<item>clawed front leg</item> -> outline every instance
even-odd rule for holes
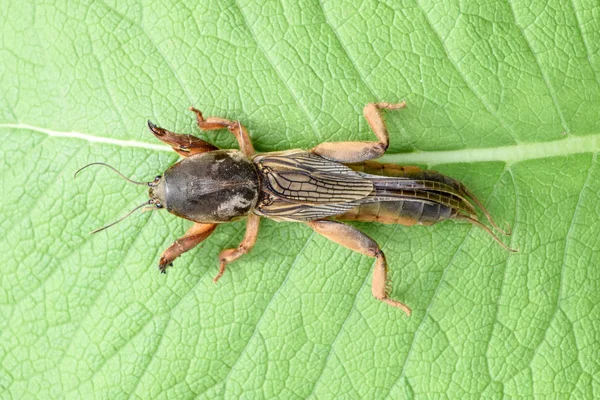
[[[175,133],[157,126],[151,122],[147,121],[148,126],[150,130],[155,136],[155,137],[171,146],[177,153],[185,157],[195,154],[202,153],[209,151],[217,150],[219,148],[207,142],[192,135]]]
[[[173,261],[182,254],[192,249],[212,234],[218,224],[211,224],[195,223],[185,234],[185,235],[178,239],[162,253],[159,263],[159,268],[162,273],[166,273],[166,269],[170,266],[172,266]]]
[[[372,278],[372,293],[375,298],[393,307],[399,308],[409,316],[411,315],[411,309],[403,303],[389,297],[387,274],[387,263],[385,257],[378,244],[364,233],[353,227],[336,221],[318,220],[307,223],[314,231],[343,246],[359,253],[375,258],[376,260]]]
[[[395,104],[384,102],[378,103],[369,103],[364,108],[364,115],[374,133],[377,137],[378,141],[364,142],[326,142],[318,145],[311,149],[313,153],[334,161],[345,163],[355,163],[364,161],[379,157],[383,155],[389,146],[389,135],[385,124],[379,110],[384,109],[391,110],[403,108],[406,106],[405,102]]]
[[[223,250],[219,255],[220,266],[219,271],[213,280],[215,284],[221,277],[225,271],[226,265],[236,260],[243,255],[249,252],[254,246],[258,236],[260,221],[260,217],[254,214],[250,214],[247,221],[246,230],[244,238],[237,248],[227,249]]]
[[[246,156],[250,157],[254,155],[255,151],[246,128],[238,121],[234,122],[223,118],[213,117],[204,118],[200,110],[190,106],[190,110],[196,114],[198,127],[202,130],[210,131],[211,130],[228,129],[236,138],[240,147],[240,149]]]

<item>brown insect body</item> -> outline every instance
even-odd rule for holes
[[[427,225],[455,217],[460,211],[467,212],[469,216],[475,216],[474,207],[462,196],[460,183],[435,171],[424,171],[416,167],[400,168],[392,164],[382,164],[374,161],[347,165],[330,161],[312,153],[300,150],[261,154],[250,160],[239,151],[231,150],[220,150],[193,155],[180,161],[168,169],[155,186],[150,188],[149,196],[159,201],[166,210],[179,217],[202,223],[217,223],[230,222],[247,216],[250,212],[278,221],[310,221],[322,219],[350,220],[408,225],[420,224]]]
[[[378,110],[404,108],[404,102],[398,104],[384,103],[370,103],[364,109],[364,115],[379,141],[367,142],[325,142],[309,150],[294,150],[259,154],[255,152],[246,129],[239,123],[216,117],[204,118],[199,110],[191,108],[196,114],[198,126],[204,130],[228,129],[238,140],[240,150],[220,150],[212,144],[193,136],[171,132],[148,122],[149,128],[157,138],[171,145],[174,150],[185,158],[173,165],[152,182],[148,182],[150,203],[195,223],[186,233],[163,252],[159,264],[162,273],[179,256],[202,242],[214,231],[218,224],[244,218],[248,220],[244,239],[237,248],[223,250],[219,255],[220,267],[215,282],[221,277],[227,265],[249,251],[257,239],[260,217],[281,221],[303,222],[316,232],[341,245],[376,259],[372,283],[372,293],[379,300],[410,314],[410,307],[389,297],[386,258],[377,243],[356,228],[338,221],[363,221],[409,225],[419,224],[428,225],[448,219],[460,219],[481,227],[505,248],[514,251],[499,241],[491,229],[477,220],[476,205],[494,228],[508,235],[498,227],[480,201],[461,183],[437,172],[370,161],[382,155],[388,147],[388,132]]]

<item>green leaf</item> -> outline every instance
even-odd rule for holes
[[[600,217],[600,117],[600,7],[594,0],[359,1],[215,1],[202,4],[166,1],[32,1],[1,2],[0,79],[1,200],[0,237],[0,398],[270,398],[557,397],[600,398]],[[385,113],[392,139],[386,162],[423,164],[463,181],[485,203],[498,221],[508,221],[515,233],[505,241],[521,252],[509,255],[481,231],[453,221],[426,228],[364,224],[357,225],[382,245],[390,265],[394,296],[414,308],[412,318],[375,300],[370,293],[371,259],[332,244],[303,225],[263,222],[255,250],[230,266],[217,286],[213,284],[219,250],[237,245],[243,236],[244,222],[223,225],[206,243],[181,257],[165,277],[156,268],[160,253],[191,224],[165,212],[138,213],[116,226],[93,236],[87,234],[141,203],[146,195],[107,170],[86,171],[73,181],[73,172],[91,161],[106,161],[134,179],[150,180],[178,159],[147,132],[146,119],[178,132],[199,134],[187,107],[194,105],[209,115],[238,119],[247,126],[260,152],[311,147],[323,141],[373,140],[361,110],[367,102],[407,100],[407,109]],[[228,132],[203,135],[223,148],[236,145]]]

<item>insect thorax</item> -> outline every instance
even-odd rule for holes
[[[231,150],[219,150],[193,155],[186,158],[173,165],[164,173],[167,210],[176,215],[197,222],[227,222],[246,216],[256,204],[258,197],[258,177],[254,164],[239,151]]]

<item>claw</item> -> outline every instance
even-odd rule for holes
[[[220,265],[218,274],[213,278],[213,283],[217,283],[219,279],[223,276],[225,270],[226,264],[222,261],[220,261]]]
[[[190,105],[189,110],[195,113],[197,117],[198,120],[203,121],[204,121],[204,119],[201,111]]]
[[[162,274],[166,274],[166,271],[168,267],[172,267],[173,265],[173,263],[171,262],[167,264],[166,260],[164,258],[160,258],[162,259],[159,262],[159,267],[160,271]]]
[[[147,120],[147,124],[152,133],[157,136],[162,136],[165,134],[164,129],[161,128],[156,125],[149,120]]]

